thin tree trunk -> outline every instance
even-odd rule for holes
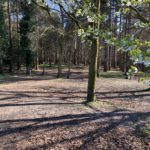
[[[52,62],[51,57],[49,52],[48,60],[49,64],[49,67],[52,67]]]
[[[45,75],[45,60],[43,63],[43,68],[42,75]]]
[[[77,64],[79,67],[80,63],[80,45],[79,38],[77,38]]]
[[[101,59],[101,49],[100,48],[101,40],[98,36],[97,43],[96,47],[97,45],[97,52],[98,52],[97,56],[98,54],[97,67],[97,77],[101,76],[100,75],[99,73],[100,69],[99,71],[100,67]],[[96,13],[100,14],[100,11],[101,7],[100,9],[101,5],[101,1],[97,1],[97,4],[98,12]],[[98,32],[100,29],[100,23],[99,19],[97,24]]]
[[[39,30],[39,23],[38,14],[36,14],[36,16],[37,28],[38,26],[37,31],[36,45],[36,51],[35,64],[35,69],[38,70],[39,68],[39,39],[40,35]]]
[[[69,79],[70,78],[71,68],[72,55],[71,49],[69,49],[68,56],[68,65],[67,78]]]
[[[112,50],[112,46],[109,46],[108,44],[108,54],[107,52],[108,56],[107,58],[108,60],[108,69],[110,72],[111,68],[111,56]],[[108,7],[109,18],[108,20],[110,21],[108,23],[110,31],[112,31],[112,14],[111,5],[109,9]],[[110,38],[112,38],[112,35],[110,35]]]
[[[58,59],[58,71],[57,78],[61,78],[62,76],[62,64],[63,60],[62,62],[63,58],[63,45],[62,41],[60,41],[59,46],[60,46],[59,50]]]
[[[104,72],[107,72],[108,70],[108,48],[107,44],[105,44],[104,53],[104,60],[105,58],[104,63]]]
[[[43,52],[43,68],[42,75],[45,75],[45,64],[46,66],[45,60],[46,60],[45,56],[45,52]]]
[[[10,61],[9,68],[9,72],[12,72],[12,30],[11,17],[10,3],[10,0],[7,0],[7,10],[8,16],[9,30],[9,36],[8,34],[9,38],[9,57]]]
[[[55,57],[54,55],[55,59],[55,63],[54,61],[55,65],[58,65],[58,52],[57,48],[54,48],[55,54],[54,53]]]
[[[118,27],[117,23],[119,19],[120,18],[116,15],[115,17],[114,15],[113,25],[114,23],[113,27],[114,33],[114,37],[115,35],[118,39],[120,37],[118,36],[117,35],[117,25]],[[113,63],[113,65],[112,65],[115,70],[117,67],[117,50],[115,46],[113,46],[113,54],[114,56],[112,61]],[[115,1],[113,1],[113,5],[114,9],[113,10],[115,13],[119,11],[119,7],[117,2],[115,5]]]
[[[39,63],[38,52],[36,52],[35,65],[35,69],[38,70],[39,68]]]
[[[64,46],[64,36],[61,36],[59,40],[59,46],[60,46],[59,50],[58,59],[58,71],[57,78],[61,78],[62,76],[62,70],[63,56],[63,52],[64,48],[63,50]],[[61,16],[61,28],[64,32],[64,15],[61,7],[60,6]]]
[[[125,52],[124,55],[124,72],[126,76],[127,73],[127,52]]]
[[[77,47],[77,35],[75,35],[74,40],[74,54],[73,59],[74,57],[73,62],[74,60],[74,65],[78,64],[76,63],[77,61],[76,62],[77,58],[76,60]]]
[[[97,44],[97,48],[98,54],[97,67],[97,77],[100,77],[100,72],[101,58],[101,53],[100,49],[101,51],[100,46],[100,41],[98,37]]]
[[[111,69],[111,55],[112,47],[110,46],[108,46],[108,53],[109,51],[108,56],[108,68],[110,72]]]
[[[113,64],[113,68],[116,69],[117,67],[117,53],[115,45],[114,47],[114,51]]]
[[[26,51],[26,73],[27,75],[31,75],[32,70],[31,61],[31,51]]]
[[[19,30],[19,0],[16,0],[16,20],[17,18],[16,27],[17,31],[18,43],[17,43],[18,57],[17,68],[19,72],[21,69],[21,65],[20,58],[21,60],[20,55],[21,55],[20,52],[20,43],[19,45],[20,41]]]
[[[4,73],[3,72],[3,61],[4,60],[0,59],[0,74]]]

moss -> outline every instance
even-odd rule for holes
[[[85,106],[97,108],[98,110],[98,108],[107,107],[113,107],[113,105],[111,103],[102,101],[96,101],[92,102],[84,103],[87,105]]]
[[[146,125],[145,126],[145,127],[140,130],[143,136],[149,137],[150,135],[150,118],[149,118]]]
[[[107,78],[124,78],[123,73],[119,71],[111,71],[107,72],[102,72],[100,73],[100,77]]]
[[[3,73],[4,74],[0,74],[0,82],[2,82],[8,79],[12,76],[11,74],[7,74]]]
[[[55,69],[58,68],[58,65],[53,64],[49,65],[51,64],[45,64],[45,68]],[[62,65],[63,70],[64,69],[68,67],[68,65]],[[43,67],[44,67],[44,64],[41,64],[38,66]]]

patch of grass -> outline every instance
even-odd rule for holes
[[[141,129],[142,136],[143,135],[148,137],[149,135],[150,137],[150,117],[149,120],[148,119],[147,123],[144,128]]]
[[[19,75],[14,73],[2,73],[4,74],[0,74],[0,83],[3,83],[8,82],[19,77]]]
[[[143,92],[149,92],[150,90],[150,88],[143,90]]]
[[[78,104],[80,105],[76,104],[78,105],[73,105],[73,106],[76,110],[81,111],[86,109],[85,105],[80,104],[82,105]]]
[[[95,102],[90,102],[85,104],[89,107],[92,107],[97,109],[105,107],[113,107],[113,105],[111,103],[102,101],[93,101]]]
[[[58,65],[53,64],[49,65],[51,64],[45,64],[45,68],[49,68],[54,69],[58,68]],[[68,66],[66,65],[62,65],[62,68],[66,68]],[[38,66],[43,67],[44,67],[44,64],[42,64]]]
[[[10,78],[12,75],[7,73],[8,74],[2,73],[4,74],[0,74],[0,82],[3,82]]]
[[[110,71],[108,72],[102,72],[100,73],[100,77],[107,78],[124,78],[124,76],[122,72],[118,71]]]

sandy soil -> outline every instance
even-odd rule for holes
[[[150,115],[150,91],[144,91],[147,87],[141,83],[139,83],[135,80],[129,80],[118,78],[98,78],[96,84],[96,94],[98,102],[94,104],[86,106],[83,103],[86,98],[87,80],[87,73],[85,69],[72,70],[73,72],[70,79],[55,79],[55,71],[48,72],[45,76],[35,75],[28,77],[23,75],[19,77],[18,76],[14,76],[6,82],[0,84],[0,149],[3,150],[76,150],[80,149],[85,150],[150,150],[150,136],[145,136],[141,133],[141,129],[145,127]]]

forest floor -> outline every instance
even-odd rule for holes
[[[150,150],[150,91],[144,90],[149,87],[139,82],[136,80],[129,80],[125,79],[119,74],[115,75],[109,74],[102,74],[100,78],[96,82],[96,92],[97,100],[96,102],[85,105],[84,102],[86,98],[87,80],[87,70],[80,68],[72,70],[71,79],[62,78],[60,79],[56,79],[56,70],[48,70],[45,76],[40,76],[41,72],[37,72],[31,76],[19,75],[11,75],[0,80],[0,150]]]

